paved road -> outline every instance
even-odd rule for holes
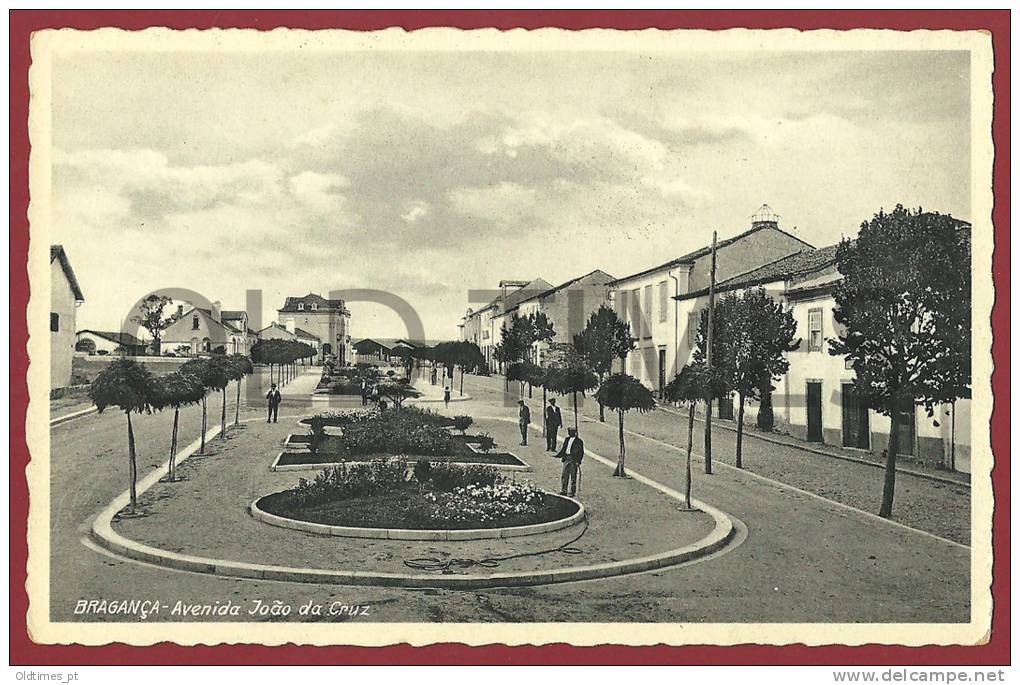
[[[307,601],[371,605],[370,614],[360,621],[536,621],[853,622],[957,622],[969,619],[969,549],[727,468],[696,481],[696,495],[732,514],[747,526],[747,540],[724,555],[681,568],[634,576],[547,587],[467,592],[321,586],[227,579],[167,570],[114,558],[86,546],[81,540],[95,514],[126,487],[126,424],[122,414],[109,413],[80,419],[52,430],[52,538],[51,617],[55,620],[83,620],[73,612],[77,600],[157,597],[169,602],[199,603],[232,602],[247,607],[254,599],[283,601],[298,606]],[[647,439],[628,437],[628,464],[644,475],[679,490],[682,486],[679,452]],[[142,473],[164,461],[172,414],[139,417],[135,422]],[[464,387],[475,399],[456,404],[456,413],[510,418],[515,412],[494,384],[477,383]],[[587,447],[610,458],[616,451],[615,425],[587,422],[584,428]],[[200,413],[191,407],[182,414],[182,444],[197,436]],[[252,378],[252,407],[243,407],[242,416],[261,416],[261,377]],[[284,403],[280,415],[307,414],[306,406]],[[209,412],[218,419],[219,400],[212,400]],[[175,620],[165,612],[148,620]],[[266,620],[242,615],[238,620]],[[605,468],[591,461],[587,468]]]

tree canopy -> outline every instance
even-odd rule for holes
[[[96,377],[89,386],[89,396],[100,414],[109,406],[115,406],[127,413],[138,413],[150,410],[151,396],[154,376],[139,363],[129,359],[116,359]]]
[[[597,399],[607,407],[613,410],[648,412],[654,409],[656,405],[652,391],[634,377],[624,373],[615,373],[606,378],[596,394]]]

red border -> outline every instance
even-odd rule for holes
[[[10,661],[11,665],[116,664],[619,664],[814,664],[1009,665],[1010,572],[1009,507],[1010,484],[1009,369],[1009,213],[1010,11],[946,11],[412,11],[74,11],[10,11],[10,399],[11,450],[10,473]],[[996,298],[992,313],[994,370],[991,382],[996,399],[991,422],[993,451],[998,457],[992,478],[997,505],[993,518],[994,563],[992,588],[995,601],[990,642],[978,647],[795,646],[577,647],[561,644],[538,647],[440,645],[418,648],[403,645],[381,648],[237,645],[185,647],[164,643],[141,649],[120,644],[97,647],[39,645],[30,641],[26,627],[27,595],[24,584],[26,578],[28,493],[24,470],[28,460],[24,418],[27,411],[27,306],[29,294],[26,259],[28,247],[28,68],[30,64],[29,37],[34,30],[67,27],[90,29],[106,26],[136,29],[152,26],[179,28],[240,27],[263,29],[279,27],[371,30],[394,26],[413,29],[431,26],[522,28],[558,27],[565,28],[751,28],[846,29],[857,28],[986,30],[992,35],[995,61],[993,134],[996,150],[993,179],[995,240],[993,270]]]

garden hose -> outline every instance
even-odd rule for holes
[[[573,555],[583,554],[583,550],[579,547],[574,546],[585,534],[589,527],[588,512],[584,512],[583,529],[577,536],[562,545],[541,551],[520,553],[511,555],[489,557],[479,560],[467,558],[451,558],[445,561],[435,557],[429,557],[403,560],[404,565],[412,569],[450,574],[462,569],[466,569],[475,566],[490,568],[498,567],[500,562],[559,552],[564,554]]]

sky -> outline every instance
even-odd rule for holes
[[[404,298],[420,313],[428,338],[454,338],[471,290],[495,288],[500,280],[543,278],[554,285],[598,268],[619,278],[710,243],[713,229],[723,238],[749,228],[750,215],[765,202],[781,216],[780,226],[817,247],[833,244],[879,210],[900,203],[970,219],[970,64],[967,52],[498,52],[321,52],[279,51],[256,53],[115,52],[78,54],[54,62],[52,119],[54,242],[64,245],[85,295],[77,328],[116,329],[138,298],[158,288],[188,288],[229,309],[243,309],[246,289],[263,291],[263,324],[273,321],[286,296],[351,288],[382,289]],[[406,336],[401,319],[381,305],[352,302],[353,338]]]

